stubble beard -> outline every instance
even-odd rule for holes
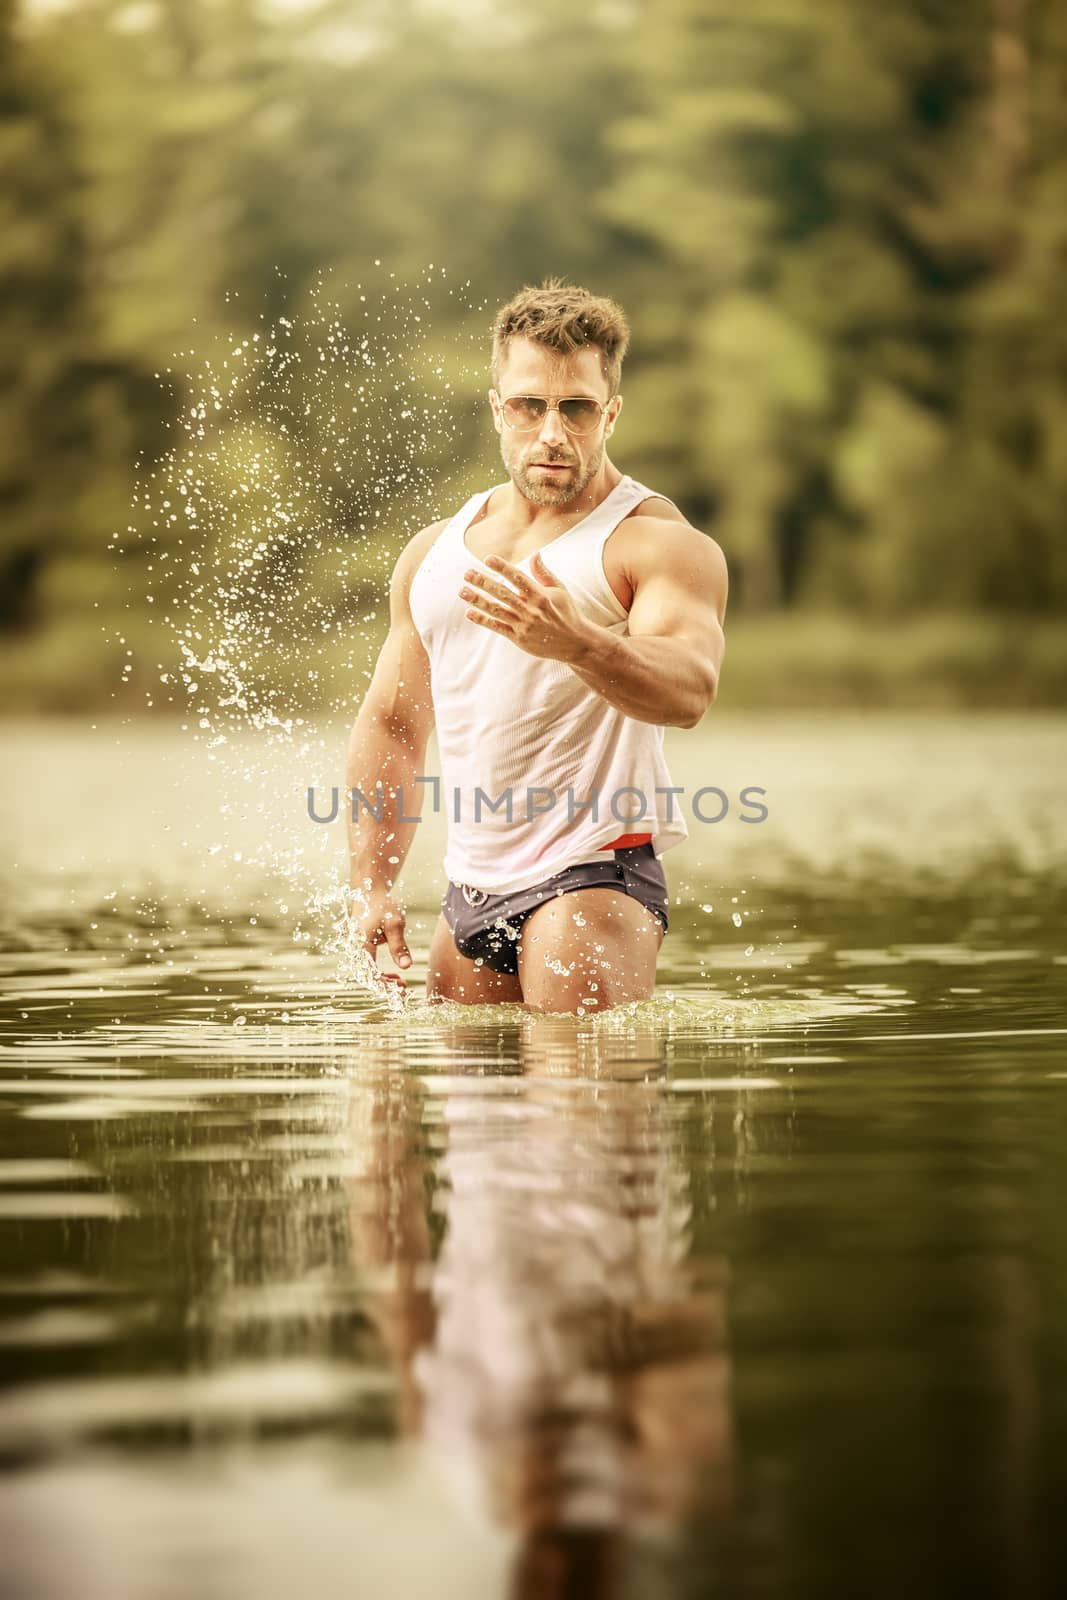
[[[548,480],[532,472],[526,462],[519,456],[512,462],[504,455],[504,463],[517,490],[531,503],[547,507],[564,508],[580,496],[599,471],[603,460],[605,444],[603,439],[584,467],[576,467],[566,483],[556,487]]]

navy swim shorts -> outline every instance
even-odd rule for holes
[[[634,897],[661,920],[665,931],[669,926],[669,899],[664,870],[651,842],[604,852],[604,860],[570,866],[541,884],[508,894],[496,894],[450,881],[441,908],[461,954],[501,973],[518,975],[517,943],[526,919],[543,901],[565,893],[600,885],[615,889]]]

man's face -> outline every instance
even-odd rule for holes
[[[588,346],[564,358],[529,339],[519,337],[511,341],[500,376],[500,389],[490,390],[490,403],[500,440],[502,460],[517,490],[533,504],[564,509],[590,484],[602,465],[606,440],[611,434],[623,400],[617,394],[592,432],[579,435],[566,430],[558,410],[549,409],[540,426],[521,431],[505,425],[501,409],[502,401],[517,395],[534,395],[551,401],[572,397],[586,397],[608,405],[608,384],[602,373],[599,349]]]

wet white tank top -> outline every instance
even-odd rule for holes
[[[444,867],[450,881],[502,894],[532,887],[573,864],[611,859],[600,847],[626,833],[651,833],[656,856],[689,837],[678,795],[665,794],[672,784],[663,753],[664,727],[629,718],[583,682],[565,663],[528,654],[506,637],[471,621],[460,593],[468,567],[493,571],[465,545],[465,532],[496,487],[474,494],[444,528],[414,574],[409,597],[412,616],[428,654],[441,770],[440,804],[449,825]],[[567,589],[583,617],[613,633],[626,635],[628,614],[609,585],[603,567],[603,548],[612,531],[638,504],[659,493],[624,475],[592,513],[541,548],[542,561]],[[532,555],[515,564],[528,572]]]

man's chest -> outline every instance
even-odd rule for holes
[[[498,517],[481,519],[466,530],[461,556],[470,559],[472,569],[492,554],[521,569],[529,576],[529,563],[535,553],[540,553],[548,566],[566,583],[568,570],[574,565],[580,570],[592,547],[581,537],[582,524],[577,522],[535,542],[517,537],[514,530]],[[624,518],[596,545],[599,573],[622,608],[628,612],[633,602],[634,590],[630,575],[630,554],[637,531],[633,515]]]

